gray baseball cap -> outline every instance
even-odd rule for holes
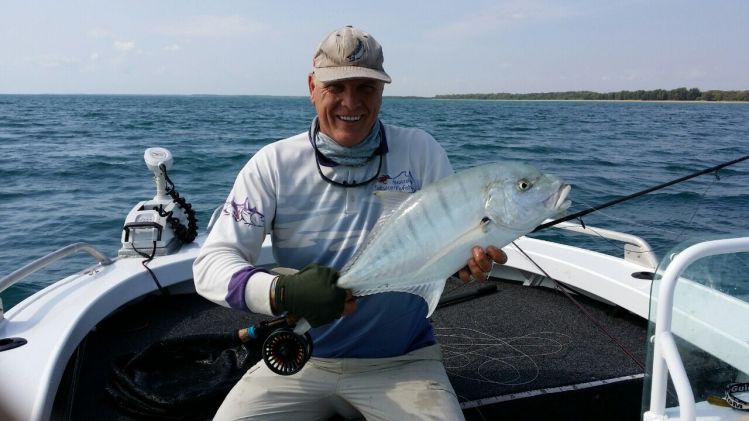
[[[390,76],[384,71],[383,64],[384,59],[381,45],[370,34],[350,26],[346,26],[329,34],[320,44],[315,53],[313,60],[313,72],[318,81],[327,82],[358,78],[366,78],[379,80],[388,83],[392,82]]]

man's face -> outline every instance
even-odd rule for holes
[[[363,141],[378,118],[385,83],[374,79],[354,79],[324,83],[317,80],[313,75],[309,75],[308,82],[311,98],[316,110],[320,126],[320,131],[332,138],[341,145],[351,147]]]

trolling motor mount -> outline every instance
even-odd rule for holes
[[[147,167],[153,173],[156,186],[156,195],[150,200],[140,202],[133,207],[126,218],[122,234],[122,246],[117,255],[123,257],[149,257],[174,253],[181,245],[192,242],[197,235],[197,220],[191,205],[177,192],[167,173],[173,163],[173,158],[171,152],[164,148],[157,147],[145,149],[144,158]]]

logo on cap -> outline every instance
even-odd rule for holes
[[[364,44],[363,44],[362,40],[357,38],[357,44],[352,53],[345,57],[350,62],[354,62],[360,60],[363,56],[365,52]]]

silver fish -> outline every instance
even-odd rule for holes
[[[509,162],[497,162],[462,171],[438,181],[415,193],[377,192],[385,207],[382,217],[367,237],[367,242],[343,269],[337,285],[351,290],[356,297],[383,292],[397,291],[415,294],[424,298],[428,305],[428,318],[436,308],[447,278],[465,266],[471,255],[471,248],[477,245],[485,248],[490,245],[502,247],[531,231],[544,220],[565,210],[571,204],[566,199],[571,187],[553,176],[543,174],[531,166]]]

